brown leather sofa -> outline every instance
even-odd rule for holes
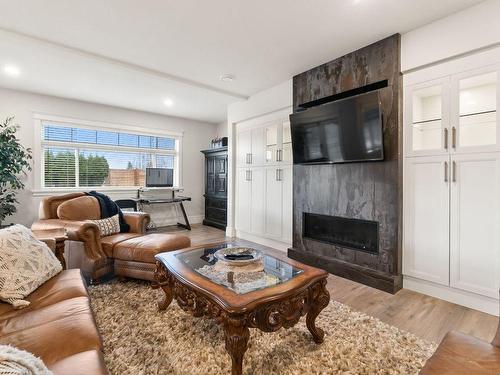
[[[500,321],[493,342],[489,343],[471,336],[452,331],[446,335],[431,358],[426,363],[420,373],[420,375],[487,375],[500,374]]]
[[[58,228],[66,228],[69,240],[66,245],[65,257],[68,268],[80,268],[86,278],[93,282],[97,282],[105,275],[112,273],[122,277],[130,277],[153,281],[155,266],[154,255],[160,252],[185,248],[190,246],[190,239],[184,235],[159,233],[151,234],[146,234],[146,228],[150,220],[149,214],[138,212],[124,212],[125,221],[130,225],[130,233],[120,233],[100,238],[99,228],[93,223],[86,221],[100,219],[100,207],[96,198],[82,193],[73,193],[43,199],[40,204],[39,215],[39,220],[32,225],[32,230],[38,230]]]
[[[8,344],[27,351],[42,359],[48,368],[56,375],[101,375],[108,374],[102,355],[102,341],[93,316],[86,287],[79,269],[64,270],[46,282],[26,298],[31,304],[25,308],[17,311],[9,304],[0,302],[0,344]],[[47,241],[49,246],[55,246],[54,242]]]

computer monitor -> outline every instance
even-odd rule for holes
[[[146,168],[146,187],[173,187],[173,169],[165,168]]]

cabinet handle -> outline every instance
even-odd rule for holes
[[[247,181],[252,181],[252,171],[250,170],[248,171],[249,175],[249,180]]]
[[[444,182],[448,183],[448,163],[446,160],[444,163]]]
[[[454,160],[452,163],[452,182],[456,182],[456,163]]]
[[[455,149],[456,149],[456,128],[454,127],[452,127],[452,148]]]
[[[448,148],[448,128],[445,128],[444,131],[444,147],[446,151]]]
[[[279,153],[279,149],[277,149],[276,152],[276,161],[279,161],[280,156],[279,155],[280,151]]]
[[[251,153],[250,152],[249,157],[250,163],[248,164],[252,164],[253,162],[253,154]]]
[[[276,169],[276,181],[282,181],[282,169]]]

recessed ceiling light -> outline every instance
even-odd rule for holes
[[[172,100],[173,99],[167,98],[166,97],[163,102],[165,106],[170,107],[174,104]]]
[[[3,70],[5,74],[10,76],[12,77],[16,77],[20,75],[20,70],[17,66],[11,65],[7,65],[5,66],[4,66]]]
[[[226,82],[230,82],[234,81],[235,77],[234,75],[230,74],[223,74],[219,77],[221,81]]]

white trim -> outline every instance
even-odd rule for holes
[[[184,132],[180,132],[165,130],[160,130],[156,131],[135,125],[119,123],[115,123],[92,120],[87,120],[76,118],[53,115],[33,112],[33,118],[37,120],[54,122],[63,125],[73,124],[74,125],[80,125],[84,128],[91,128],[93,131],[97,128],[101,129],[124,130],[139,133],[142,135],[151,135],[165,137],[171,136],[172,137],[183,137]]]
[[[499,316],[499,299],[484,296],[470,292],[441,285],[408,276],[403,276],[403,288],[421,293],[453,303],[457,304],[493,315]]]

